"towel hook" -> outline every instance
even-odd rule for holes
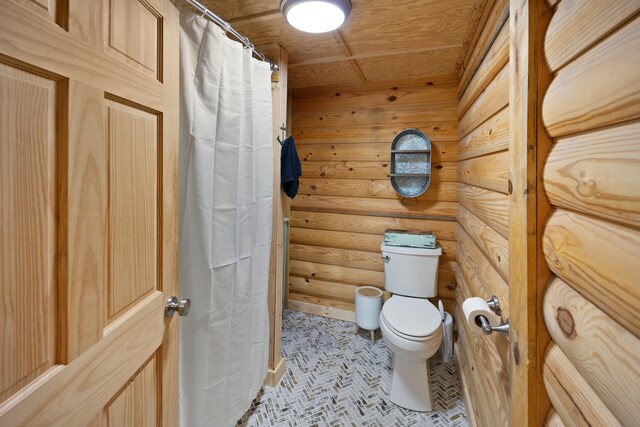
[[[280,128],[282,135],[282,139],[279,135],[277,138],[277,140],[281,146],[286,138],[286,127],[284,123],[283,122]]]

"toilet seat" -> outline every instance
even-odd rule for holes
[[[412,341],[426,341],[439,332],[442,322],[438,309],[426,299],[422,299],[393,295],[383,306],[380,318],[394,333],[403,338]]]

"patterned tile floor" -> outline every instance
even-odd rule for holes
[[[455,361],[445,365],[437,355],[429,360],[431,389],[434,411],[429,413],[412,412],[396,406],[387,399],[392,377],[392,354],[377,331],[375,344],[371,343],[368,331],[361,331],[358,335],[354,334],[355,324],[297,312],[285,311],[283,315],[283,328],[282,343],[287,369],[279,385],[275,388],[265,387],[242,419],[238,421],[238,426],[386,426],[468,426],[465,409],[461,394]]]

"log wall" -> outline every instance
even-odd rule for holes
[[[472,47],[470,55],[477,62],[468,64],[460,79],[458,113],[460,122],[458,130],[459,143],[457,172],[458,182],[457,192],[459,204],[457,215],[458,224],[456,233],[458,262],[455,318],[458,330],[457,354],[469,394],[470,406],[474,412],[469,414],[478,425],[506,426],[509,422],[510,393],[509,384],[509,339],[501,335],[482,336],[471,334],[461,311],[461,304],[466,298],[477,296],[487,300],[494,295],[500,299],[503,319],[509,319],[509,198],[508,194],[509,144],[509,1],[495,1],[489,15],[495,18],[486,22],[476,45]]]
[[[384,288],[384,277],[380,247],[385,229],[434,231],[443,250],[438,275],[438,298],[442,298],[450,311],[454,303],[456,246],[457,172],[458,124],[457,111],[457,79],[452,76],[432,80],[315,87],[293,90],[292,130],[302,165],[299,194],[291,203],[289,307],[293,309],[348,320],[354,319],[354,293],[357,286],[368,285]],[[394,192],[389,180],[390,145],[395,135],[404,128],[420,128],[432,141],[432,180],[428,191],[417,199],[404,200]],[[469,176],[473,176],[479,166],[468,164]]]
[[[542,116],[547,132],[555,141],[544,167],[544,187],[553,210],[547,221],[543,238],[544,255],[550,269],[555,275],[547,287],[543,304],[544,320],[553,341],[546,352],[543,371],[544,382],[553,406],[547,418],[547,425],[636,425],[640,419],[640,324],[638,313],[640,302],[640,191],[638,185],[640,178],[640,2],[632,0],[561,0],[554,3],[555,10],[544,43],[546,58],[554,78],[544,98]]]

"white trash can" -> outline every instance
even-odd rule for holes
[[[360,328],[371,331],[371,338],[374,343],[375,341],[375,330],[379,328],[379,318],[382,307],[383,291],[377,288],[372,286],[363,286],[357,288],[355,292],[355,302],[356,334]]]

